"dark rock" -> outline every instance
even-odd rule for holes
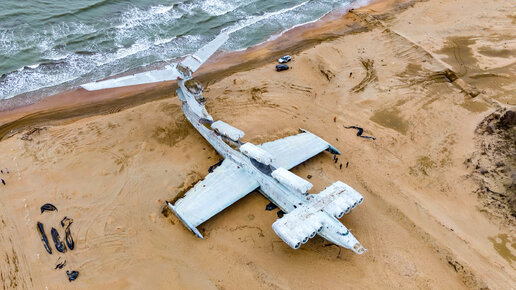
[[[52,227],[51,232],[52,239],[53,239],[56,250],[57,250],[62,253],[66,252],[66,247],[64,243],[60,240],[60,237],[56,229]]]
[[[68,277],[69,281],[70,282],[71,282],[77,279],[77,278],[79,274],[79,272],[77,271],[71,271],[71,272],[67,270],[66,273]]]
[[[502,161],[499,161],[495,164],[497,167],[501,167],[505,165],[506,164]]]
[[[42,214],[45,211],[58,211],[56,207],[53,205],[49,203],[44,204],[40,209]]]
[[[490,134],[493,134],[495,132],[494,127],[493,125],[488,125],[486,128],[486,132]]]
[[[66,264],[66,260],[62,261],[64,262],[58,263],[55,267],[55,269],[62,269]]]
[[[504,115],[503,115],[498,123],[498,127],[500,128],[507,129],[511,127],[516,125],[516,111],[506,111]]]

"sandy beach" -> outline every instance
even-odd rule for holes
[[[516,13],[513,0],[396,1],[386,0],[344,14],[335,13],[315,23],[289,31],[277,39],[239,53],[217,55],[198,75],[206,87],[207,108],[213,117],[245,131],[244,141],[258,144],[297,133],[298,128],[306,129],[333,144],[342,154],[336,164],[330,154],[323,153],[292,170],[303,179],[310,175],[316,193],[339,179],[363,194],[366,201],[341,220],[369,251],[360,256],[317,237],[295,251],[282,242],[270,226],[277,219],[276,212],[264,210],[269,201],[257,192],[253,192],[199,227],[205,239],[196,238],[165,206],[165,201],[174,200],[208,173],[208,168],[219,160],[219,156],[184,118],[173,82],[96,92],[70,91],[23,107],[11,100],[0,114],[0,175],[7,185],[0,185],[0,278],[4,289],[20,288],[141,289],[411,289],[510,289],[516,286],[516,98]],[[64,217],[74,218],[70,229],[76,244],[74,251],[46,253],[35,225],[42,222],[53,247],[49,230],[55,226],[62,238],[65,234],[59,222]],[[275,73],[276,58],[285,53],[292,54],[291,70]],[[361,138],[345,126],[361,126],[374,140]],[[59,211],[40,213],[40,206],[48,202],[54,204]],[[79,270],[77,281],[69,282],[65,270]],[[54,269],[57,262],[67,259],[64,269]]]

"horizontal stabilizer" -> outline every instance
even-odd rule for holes
[[[88,91],[120,87],[136,85],[159,82],[165,81],[176,80],[179,75],[177,70],[174,65],[168,65],[165,69],[159,70],[154,70],[135,74],[118,78],[95,82],[84,84],[80,86]]]
[[[341,236],[341,239],[351,242],[351,245],[339,243],[353,249],[354,245],[358,244],[357,249],[354,249],[355,252],[361,252],[361,246],[349,232],[346,227],[327,214],[340,218],[343,214],[348,212],[352,207],[352,203],[356,204],[363,199],[359,193],[343,182],[337,181],[322,191],[318,194],[309,194],[306,202],[273,223],[272,228],[283,241],[293,248],[296,249],[325,228],[331,229]]]

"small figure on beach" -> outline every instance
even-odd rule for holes
[[[6,185],[6,183],[4,179],[2,177],[1,181],[3,185]]]
[[[6,173],[9,174],[10,173],[8,169],[6,167]]]
[[[0,170],[0,173],[3,174],[4,173],[3,170]]]

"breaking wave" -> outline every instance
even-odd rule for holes
[[[336,8],[351,3],[359,3],[365,0],[344,2],[335,0],[293,0],[289,1],[267,0],[189,0],[182,2],[167,0],[152,1],[148,0],[111,1],[107,0],[86,0],[73,4],[53,2],[51,9],[36,7],[45,1],[37,2],[31,10],[19,6],[7,7],[4,12],[0,12],[0,99],[5,99],[29,92],[48,95],[85,83],[145,66],[173,61],[195,51],[198,47],[212,39],[222,31],[232,33],[230,41],[224,46],[223,50],[240,50],[264,41],[272,37],[278,37],[282,32],[305,23],[314,21]]]

